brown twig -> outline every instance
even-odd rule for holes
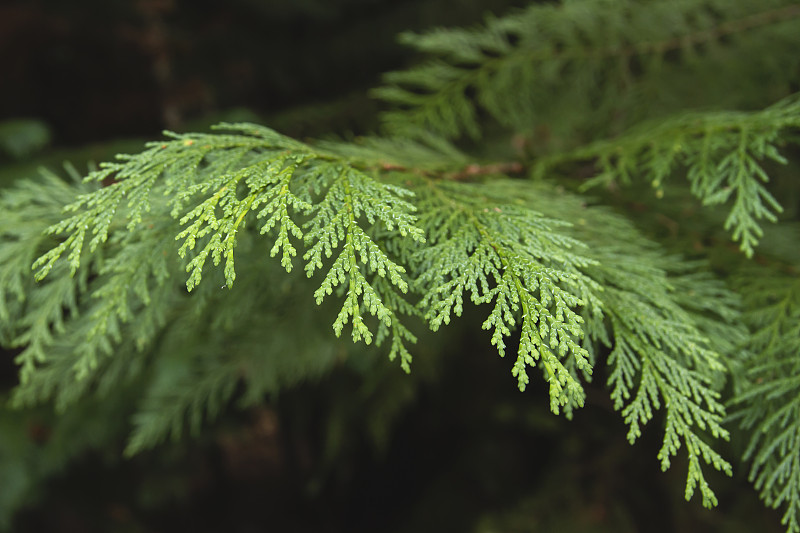
[[[525,171],[525,167],[522,163],[514,161],[515,162],[498,162],[481,165],[474,162],[459,170],[446,172],[426,170],[387,162],[382,163],[377,167],[372,167],[373,170],[406,172],[430,178],[457,181],[465,181],[473,178],[495,174],[520,174]]]

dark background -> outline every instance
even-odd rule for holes
[[[378,84],[381,73],[402,66],[410,57],[396,42],[398,32],[447,25],[476,24],[489,12],[502,13],[512,6],[526,4],[518,0],[311,0],[291,1],[269,0],[194,1],[160,0],[84,0],[77,2],[29,0],[0,4],[0,57],[4,69],[0,89],[0,118],[35,117],[51,125],[56,143],[72,145],[118,137],[157,135],[163,128],[180,129],[189,121],[234,108],[245,108],[258,115],[267,116],[296,107],[345,100],[333,113],[342,118],[347,129],[347,119],[368,121],[375,108],[366,97],[367,89]]]

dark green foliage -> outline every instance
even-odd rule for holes
[[[800,292],[797,279],[796,233],[770,224],[796,217],[795,206],[781,204],[769,177],[780,164],[796,175],[800,99],[790,89],[797,86],[800,7],[786,1],[637,1],[577,0],[531,7],[470,30],[437,30],[403,39],[432,58],[421,66],[388,75],[377,95],[395,106],[384,114],[383,136],[306,144],[252,123],[222,124],[212,133],[173,134],[89,173],[82,182],[65,183],[51,174],[4,191],[0,202],[0,343],[19,350],[20,383],[10,399],[16,408],[51,402],[61,411],[90,400],[115,403],[123,393],[134,396],[126,453],[131,456],[188,431],[194,435],[232,403],[247,407],[342,364],[376,373],[372,343],[410,373],[417,338],[473,316],[501,357],[514,353],[509,372],[522,392],[540,372],[549,389],[549,410],[570,417],[586,403],[586,387],[601,368],[611,403],[627,425],[631,444],[655,418],[664,422],[658,460],[665,471],[679,453],[687,456],[686,500],[699,491],[705,507],[718,504],[702,465],[732,475],[731,457],[724,457],[719,443],[738,431],[750,440],[743,461],[751,461],[751,477],[767,504],[784,507],[787,531],[800,533],[800,418],[797,375]],[[720,267],[713,252],[650,235],[635,209],[613,210],[636,201],[656,211],[663,196],[687,190],[688,206],[709,215],[700,233],[713,236],[719,217],[735,243],[712,241],[732,259]],[[390,388],[378,403],[394,416],[407,396]],[[357,347],[334,340],[346,330]],[[376,426],[368,430],[384,440],[389,430]],[[630,190],[649,194],[632,200]]]
[[[754,247],[763,235],[759,220],[764,219],[775,223],[782,208],[766,187],[769,177],[762,166],[771,162],[788,163],[777,147],[800,125],[800,99],[793,95],[760,112],[748,113],[715,112],[690,114],[640,126],[612,141],[600,141],[567,153],[539,160],[536,172],[545,175],[550,168],[566,161],[596,160],[601,173],[586,184],[585,188],[613,183],[629,184],[634,180],[643,180],[650,183],[658,195],[663,195],[664,182],[671,177],[676,169],[685,169],[687,178],[691,184],[691,192],[707,206],[733,204],[724,224],[726,230],[732,230],[734,240],[741,242],[741,249],[749,256],[753,255]]]
[[[402,40],[434,58],[419,67],[387,75],[387,87],[376,90],[375,95],[401,107],[383,117],[391,130],[412,135],[418,129],[431,130],[451,138],[463,133],[479,138],[482,127],[479,118],[482,110],[513,131],[528,132],[545,124],[558,148],[586,140],[586,135],[614,132],[642,120],[689,107],[731,105],[764,105],[770,96],[762,84],[784,83],[797,73],[798,59],[791,51],[798,44],[796,4],[787,1],[715,0],[668,2],[652,2],[607,0],[536,4],[513,16],[488,20],[484,28],[436,30],[422,35],[405,34]]]
[[[13,158],[20,159],[30,155],[43,148],[49,143],[51,137],[51,133],[47,125],[39,121],[28,119],[19,119],[0,122],[0,152]]]
[[[747,383],[743,391],[735,398],[736,416],[741,419],[741,426],[752,436],[744,458],[752,462],[750,477],[766,503],[774,507],[785,506],[783,521],[789,531],[800,530],[800,471],[800,439],[798,391],[800,387],[798,363],[800,359],[797,342],[800,325],[800,284],[796,276],[777,271],[770,272],[768,278],[758,271],[749,270],[744,272],[739,284],[746,296],[747,312],[744,317],[752,332],[747,345],[750,355],[747,372],[743,377]]]

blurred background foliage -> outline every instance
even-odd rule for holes
[[[124,393],[102,403],[85,401],[57,416],[48,408],[24,411],[0,410],[0,529],[23,532],[238,532],[273,531],[438,533],[609,532],[720,532],[781,531],[778,514],[763,508],[740,467],[733,478],[714,477],[721,507],[713,512],[683,501],[682,466],[662,474],[654,457],[660,444],[656,424],[634,448],[626,442],[626,428],[600,389],[606,377],[596,376],[585,407],[570,422],[549,413],[542,383],[522,395],[509,383],[506,365],[497,364],[483,333],[453,326],[443,335],[421,339],[410,377],[380,357],[350,358],[316,381],[302,383],[247,410],[232,409],[198,438],[164,446],[131,459],[121,458],[130,408]],[[384,72],[409,64],[415,59],[396,42],[399,31],[476,24],[488,13],[500,14],[529,3],[521,0],[105,0],[5,0],[0,11],[0,188],[45,168],[66,176],[62,163],[71,162],[80,171],[119,152],[135,151],[163,130],[200,131],[221,120],[261,122],[294,137],[353,136],[376,129],[378,105],[367,96]],[[17,380],[11,352],[0,357],[0,400],[5,400]],[[348,343],[330,340],[330,352],[358,349]],[[668,238],[669,223],[643,218]],[[743,443],[733,441],[725,455],[739,457]],[[685,216],[676,201],[675,217]]]

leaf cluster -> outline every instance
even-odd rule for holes
[[[699,492],[704,506],[718,503],[703,471],[704,464],[730,475],[733,469],[716,444],[730,437],[724,392],[734,390],[734,412],[750,441],[751,477],[767,503],[786,506],[785,524],[790,532],[800,531],[800,481],[796,368],[799,295],[791,254],[750,263],[769,223],[787,216],[769,179],[777,164],[790,165],[800,119],[800,99],[779,89],[796,78],[797,6],[786,2],[687,0],[668,2],[580,0],[538,5],[472,30],[439,30],[405,39],[434,60],[390,76],[378,96],[398,106],[385,114],[385,136],[306,144],[254,124],[222,124],[212,133],[173,134],[90,172],[82,182],[67,183],[50,174],[0,194],[0,344],[19,349],[20,382],[11,399],[16,407],[52,402],[61,410],[90,398],[111,398],[123,390],[140,399],[129,410],[133,428],[125,450],[131,455],[200,428],[234,401],[244,407],[344,363],[357,365],[366,345],[380,346],[409,373],[417,337],[439,332],[474,308],[489,344],[503,357],[511,353],[510,372],[519,389],[525,391],[536,371],[547,384],[550,411],[568,416],[586,403],[586,383],[603,374],[611,403],[625,421],[632,444],[654,420],[664,423],[658,460],[665,471],[682,450],[688,459],[686,499]],[[724,224],[743,253],[722,273],[712,271],[701,252],[671,253],[637,227],[635,212],[621,214],[603,205],[621,186],[649,183],[658,197],[684,177],[701,210],[730,205]],[[756,111],[696,110],[726,91],[740,72],[725,61],[737,56],[750,74],[769,72],[780,101]],[[480,139],[499,124],[512,136],[511,160],[488,160],[462,138]],[[745,89],[723,102],[740,107],[765,96]],[[790,61],[775,70],[763,53],[766,47]],[[720,275],[745,267],[752,270],[736,284]],[[529,145],[545,126],[554,128],[541,148]],[[328,337],[327,326],[339,337],[347,330],[355,347]],[[713,78],[696,97],[686,95],[707,75]],[[408,396],[384,403],[393,414]],[[653,95],[653,112],[639,105]]]

